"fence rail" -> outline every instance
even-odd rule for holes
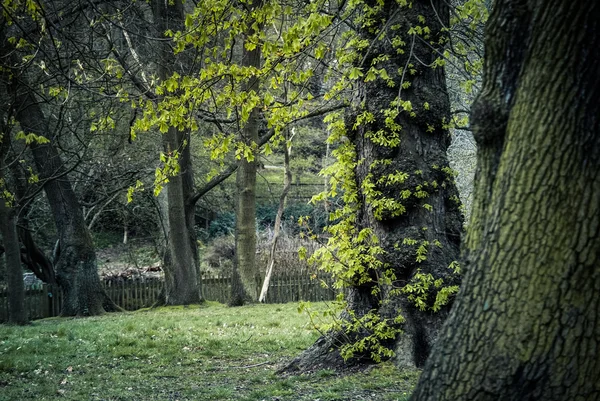
[[[331,289],[332,279],[327,275],[290,275],[280,274],[272,277],[266,299],[266,303],[283,303],[303,300],[312,302],[335,299],[336,292]],[[126,310],[134,310],[152,306],[158,299],[164,283],[158,279],[144,280],[104,281],[103,285],[107,293],[116,304]],[[27,285],[25,292],[25,304],[31,320],[59,316],[62,307],[63,299],[61,290],[56,286],[45,284]],[[228,302],[231,289],[231,277],[207,276],[202,278],[202,291],[204,299],[224,303]],[[8,298],[7,289],[0,289],[0,323],[8,320]],[[256,277],[259,288],[262,284],[262,277]]]

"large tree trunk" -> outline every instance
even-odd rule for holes
[[[243,156],[239,162],[236,179],[237,190],[236,205],[236,223],[235,236],[236,252],[234,262],[232,288],[230,300],[230,305],[235,306],[257,301],[259,294],[259,273],[256,260],[256,182],[259,133],[259,109],[254,107],[242,131],[242,141],[248,146],[254,149],[254,159],[250,160]],[[261,45],[252,50],[247,50],[244,45],[242,65],[252,67],[260,68],[261,62]],[[258,91],[258,78],[249,78],[243,89],[247,91]],[[250,28],[249,36],[256,34],[254,28]],[[256,7],[260,7],[263,2],[259,1]]]
[[[174,127],[169,127],[167,132],[163,136],[163,145],[165,153],[170,154],[176,151],[180,153],[177,161],[180,170],[177,175],[170,177],[166,187],[166,229],[167,234],[165,255],[163,259],[165,274],[165,302],[170,305],[178,305],[196,303],[201,302],[201,294],[199,268],[195,230],[195,205],[187,201],[191,198],[193,187],[193,176],[190,153],[190,138],[189,131],[181,131]],[[163,81],[169,78],[175,70],[175,57],[169,42],[164,39],[162,35],[170,28],[175,31],[182,28],[184,15],[183,5],[180,1],[176,1],[172,4],[164,0],[154,0],[154,10],[158,36],[162,39],[158,67],[158,76]]]
[[[120,309],[110,299],[102,288],[98,274],[96,256],[91,236],[87,228],[78,202],[67,175],[66,170],[53,143],[38,144],[32,142],[31,149],[39,176],[44,182],[44,188],[54,219],[60,242],[60,257],[55,265],[57,281],[62,288],[64,300],[61,314],[65,316],[86,315],[96,315],[106,311],[112,311]],[[48,136],[47,122],[39,104],[24,83],[16,88],[16,117],[24,131],[34,133],[40,136]]]
[[[411,400],[441,400],[486,401],[491,400],[598,401],[600,397],[600,162],[600,8],[599,2],[556,0],[550,1],[532,0],[519,2],[499,0],[492,13],[486,33],[486,55],[483,90],[472,109],[472,122],[479,149],[474,208],[464,249],[467,262],[467,272],[459,298]]]
[[[390,77],[394,76],[395,86],[391,87],[381,80],[370,82],[357,82],[354,112],[347,118],[348,135],[356,151],[357,166],[355,172],[358,194],[357,231],[369,227],[378,238],[385,253],[380,258],[394,273],[394,286],[401,287],[414,278],[416,271],[444,279],[444,285],[456,284],[449,266],[458,256],[462,224],[462,219],[453,178],[448,173],[446,151],[451,137],[441,122],[449,116],[450,109],[443,68],[434,69],[419,64],[415,56],[424,63],[429,64],[437,57],[428,44],[406,34],[403,39],[407,47],[402,55],[392,46],[390,37],[400,32],[389,31],[390,27],[400,25],[405,33],[410,26],[419,25],[418,16],[424,17],[432,35],[432,43],[436,43],[442,27],[448,21],[448,9],[443,1],[420,0],[412,2],[412,8],[399,8],[396,1],[386,1],[380,16],[393,19],[385,22],[387,37],[380,40],[368,29],[360,30],[360,36],[371,44],[371,53],[366,55],[363,65],[368,67],[376,56],[387,55],[390,60],[377,63],[377,69],[385,68]],[[393,319],[400,314],[404,317],[403,333],[385,344],[395,350],[397,364],[404,366],[422,366],[448,313],[448,306],[437,312],[419,310],[406,294],[390,292],[391,286],[377,283],[378,278],[383,276],[381,269],[371,269],[368,273],[373,281],[350,286],[347,297],[348,307],[360,318],[374,309],[381,318]],[[338,352],[339,342],[356,341],[364,334],[360,332],[348,339],[343,333],[332,333],[324,337],[291,364],[288,369],[308,370],[344,364]],[[412,103],[415,116],[410,116],[409,111],[401,111],[394,121],[403,127],[397,131],[400,141],[397,146],[385,146],[375,142],[380,131],[388,139],[393,139],[390,124],[386,126],[384,110],[397,110],[393,103],[398,96],[401,76],[396,75],[410,64],[414,64],[415,74],[405,73],[404,80],[410,80],[411,86],[401,90],[401,99]],[[376,201],[388,198],[404,207],[406,211],[395,213],[390,209],[377,210]],[[366,111],[373,113],[375,121],[352,128],[358,116]],[[409,174],[405,180],[389,185],[386,178],[398,172]],[[424,244],[428,252],[425,260],[417,261],[416,248]],[[381,294],[372,293],[375,286],[381,286]],[[436,294],[430,294],[427,300],[429,307]],[[368,349],[362,360],[370,361]]]

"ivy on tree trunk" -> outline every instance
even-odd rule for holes
[[[449,267],[457,260],[462,229],[462,215],[452,172],[449,168],[446,152],[451,140],[446,125],[449,120],[450,108],[443,66],[434,67],[445,40],[441,29],[448,24],[449,10],[444,1],[419,0],[403,6],[394,1],[364,5],[362,13],[382,23],[376,27],[366,23],[357,32],[357,43],[367,43],[350,74],[354,87],[353,108],[346,116],[342,134],[333,132],[342,141],[334,153],[339,161],[330,171],[343,190],[344,209],[332,213],[341,221],[328,229],[332,239],[311,258],[348,287],[345,310],[340,327],[327,334],[288,366],[288,370],[310,370],[388,358],[393,349],[397,365],[422,367],[448,313],[451,294],[456,291],[459,278]],[[428,28],[427,41],[422,41],[423,31],[418,32],[418,26]]]

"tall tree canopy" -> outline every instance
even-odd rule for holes
[[[458,300],[411,399],[415,401],[457,400],[472,401],[505,400],[599,400],[600,394],[600,186],[600,3],[591,1],[551,0],[498,0],[490,18],[485,40],[486,54],[483,89],[472,109],[472,124],[479,149],[474,206],[464,249],[467,273]]]

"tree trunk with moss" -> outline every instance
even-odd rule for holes
[[[179,155],[177,162],[180,171],[170,177],[165,187],[166,195],[166,225],[165,257],[163,258],[165,275],[165,302],[169,305],[181,305],[201,302],[201,286],[195,231],[195,203],[189,203],[193,190],[193,175],[190,151],[190,135],[189,130],[180,131],[175,127],[169,127],[167,132],[163,134],[163,147],[166,154],[172,157],[176,151]],[[155,0],[153,4],[158,36],[162,40],[159,54],[158,71],[159,78],[163,81],[169,78],[176,71],[175,67],[177,58],[174,54],[170,42],[163,37],[164,33],[170,29],[174,31],[182,29],[184,16],[183,4],[180,0],[172,3],[161,0]]]
[[[479,149],[474,208],[464,249],[467,272],[459,298],[411,400],[436,401],[448,400],[483,401],[494,400],[595,401],[600,399],[600,241],[600,108],[600,5],[596,2],[556,0],[550,1],[533,0],[520,2],[503,0],[496,3],[486,33],[486,54],[483,89],[472,109],[472,123]]]
[[[444,1],[421,0],[412,2],[412,7],[401,7],[394,1],[386,1],[376,17],[390,17],[382,26],[386,37],[375,38],[382,33],[367,27],[359,31],[360,38],[370,42],[369,52],[361,60],[365,72],[373,64],[378,70],[385,69],[394,85],[384,79],[372,81],[357,80],[353,111],[346,117],[346,131],[355,152],[356,211],[355,234],[364,229],[370,230],[377,238],[364,252],[380,247],[383,252],[368,262],[364,272],[349,278],[350,284],[347,297],[348,307],[356,317],[361,318],[374,311],[377,319],[387,319],[391,322],[400,314],[405,322],[393,326],[403,330],[380,343],[394,350],[396,363],[402,366],[422,367],[450,308],[435,299],[442,287],[456,286],[459,279],[449,267],[458,257],[462,226],[462,216],[452,173],[448,167],[446,151],[451,139],[443,123],[448,121],[450,109],[443,67],[432,68],[419,62],[429,65],[438,57],[428,44],[407,33],[409,28],[419,25],[429,27],[431,43],[437,43],[441,35],[442,23],[447,24],[449,11]],[[361,352],[354,352],[354,358],[344,362],[339,351],[344,343],[360,341],[364,336],[371,334],[371,330],[359,330],[353,333],[346,332],[349,322],[345,329],[326,335],[291,364],[287,369],[309,370],[372,361],[369,345]],[[419,276],[434,281],[441,279],[443,283],[438,288],[431,282],[425,296],[418,299],[408,291],[407,284],[424,285]],[[401,53],[392,43],[399,43],[399,37],[405,44]],[[387,276],[392,282],[381,280]]]

